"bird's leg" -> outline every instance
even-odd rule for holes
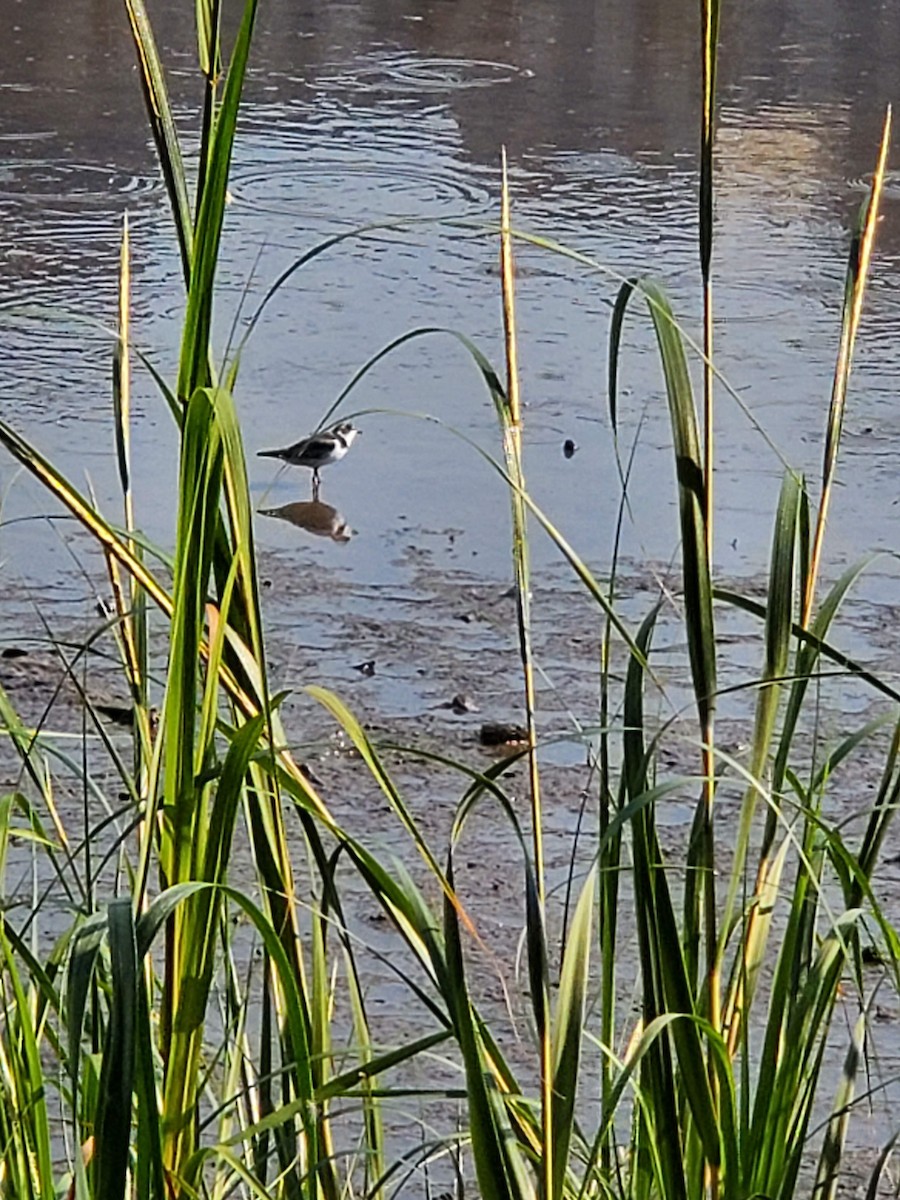
[[[319,472],[318,469],[314,469],[312,475],[312,500],[317,501],[319,496],[320,482]]]

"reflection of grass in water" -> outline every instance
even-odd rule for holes
[[[858,572],[849,571],[819,600],[819,561],[885,155],[852,250],[818,514],[813,523],[804,482],[788,469],[780,494],[765,603],[715,588],[712,578],[712,133],[717,5],[706,6],[700,244],[705,299],[704,420],[698,423],[682,334],[664,292],[646,281],[623,282],[613,312],[609,401],[615,432],[621,326],[634,299],[647,303],[661,357],[673,435],[681,527],[682,596],[661,595],[635,631],[622,615],[616,571],[601,583],[527,494],[521,450],[509,199],[504,180],[501,238],[507,383],[461,334],[496,405],[503,439],[503,461],[490,460],[511,496],[518,639],[522,658],[530,807],[525,820],[506,779],[515,756],[484,769],[419,753],[462,781],[449,849],[430,845],[376,744],[341,700],[319,686],[308,689],[341,728],[424,872],[424,889],[395,860],[374,852],[361,808],[342,799],[340,822],[290,752],[268,684],[243,446],[233,398],[240,353],[215,371],[210,346],[214,282],[233,140],[256,6],[249,0],[224,73],[215,5],[198,6],[200,61],[206,80],[198,189],[190,196],[153,37],[140,0],[126,0],[184,267],[188,298],[176,386],[153,374],[182,434],[172,585],[148,566],[130,490],[129,243],[124,239],[113,403],[124,513],[112,523],[5,423],[0,439],[88,530],[106,555],[113,606],[105,634],[114,634],[133,713],[128,759],[82,688],[84,721],[100,731],[124,799],[106,815],[94,811],[88,762],[68,764],[84,783],[85,841],[64,823],[44,746],[0,693],[0,716],[22,765],[22,784],[0,803],[0,862],[25,838],[67,898],[74,921],[48,955],[11,907],[0,929],[2,1183],[8,1195],[48,1194],[61,1183],[51,1112],[60,1104],[71,1143],[85,1152],[74,1156],[73,1195],[209,1195],[386,1196],[437,1159],[462,1182],[471,1159],[483,1197],[792,1195],[803,1163],[819,1148],[818,1190],[833,1195],[865,1028],[858,1024],[829,1120],[817,1134],[811,1127],[840,982],[868,1009],[860,936],[864,909],[894,971],[896,936],[879,904],[873,874],[899,791],[900,725],[893,735],[880,787],[856,849],[824,810],[833,774],[874,732],[874,721],[828,752],[802,743],[825,660],[900,699],[829,646],[830,624]],[[594,792],[581,813],[563,904],[547,887],[527,530],[535,521],[554,542],[597,607],[603,632]],[[455,892],[455,850],[478,810],[488,811],[520,850],[525,927],[523,963],[535,1039],[534,1068],[518,1074],[504,1050],[504,1010],[478,1002],[502,974],[497,953]],[[668,724],[644,713],[668,702],[654,669],[653,634],[664,606],[680,616],[687,643],[701,783],[684,859],[665,859],[657,827],[657,807],[692,784],[665,775]],[[716,746],[714,719],[719,691],[716,610],[727,604],[758,617],[763,635],[747,761]],[[407,997],[404,1036],[386,1045],[362,964],[374,952]],[[394,932],[380,947],[365,944],[346,909],[348,869]],[[162,612],[169,634],[164,684],[151,680],[150,606]],[[638,938],[638,979],[616,977],[629,925],[619,913],[627,898]],[[424,1118],[397,1158],[390,1155],[385,1129],[413,1107]],[[716,828],[721,780],[741,789],[736,831]],[[228,887],[233,848],[253,861],[254,886]],[[627,512],[631,460],[621,461],[619,527]],[[642,996],[638,1023],[620,999],[631,986]],[[273,290],[344,234],[289,267]],[[353,384],[394,346],[433,330],[413,330],[363,367]],[[624,680],[612,671],[617,651],[628,659]],[[65,676],[80,689],[75,659]]]

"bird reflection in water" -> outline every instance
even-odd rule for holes
[[[316,536],[326,537],[336,542],[345,543],[349,541],[353,534],[342,513],[332,506],[315,498],[308,501],[293,502],[277,508],[260,510],[260,515],[277,518],[288,522]]]

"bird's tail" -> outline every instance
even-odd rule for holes
[[[258,456],[262,457],[279,458],[285,458],[285,451],[282,449],[275,449],[273,450],[262,450],[258,452]]]

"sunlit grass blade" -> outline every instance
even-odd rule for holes
[[[680,331],[668,300],[661,288],[649,281],[641,280],[624,284],[617,298],[610,330],[610,409],[615,418],[617,412],[618,364],[622,327],[628,301],[639,286],[638,294],[646,300],[654,327],[665,381],[672,431],[679,499],[686,625],[695,698],[703,734],[709,733],[715,704],[716,670],[711,578],[706,547],[704,480],[692,387]]]
[[[499,405],[505,467],[516,485],[511,490],[512,550],[519,649],[523,683],[523,703],[527,736],[527,757],[531,811],[532,861],[536,894],[534,898],[537,911],[531,923],[532,937],[541,936],[544,927],[545,879],[543,840],[543,818],[537,750],[536,696],[531,619],[531,581],[526,507],[522,497],[525,490],[522,451],[522,426],[515,305],[514,269],[510,212],[510,198],[505,147],[501,155],[501,202],[500,263],[503,321],[507,380],[504,404]],[[554,1158],[552,1064],[552,1049],[548,1025],[545,1019],[539,1026],[539,1044],[542,1118],[541,1189],[545,1197],[552,1197],[555,1177]],[[546,1011],[545,995],[539,1007]]]
[[[427,840],[423,835],[389,772],[385,768],[375,747],[359,722],[333,692],[316,685],[310,685],[306,690],[332,714],[347,734],[381,788],[383,793],[430,870],[447,895],[452,891]]]
[[[845,286],[841,334],[826,430],[820,501],[812,544],[810,570],[800,623],[807,627],[812,616],[827,518],[834,481],[842,433],[847,392],[855,343],[858,332],[884,182],[891,131],[891,106],[886,111],[877,163],[869,194],[860,211],[851,244]]]

